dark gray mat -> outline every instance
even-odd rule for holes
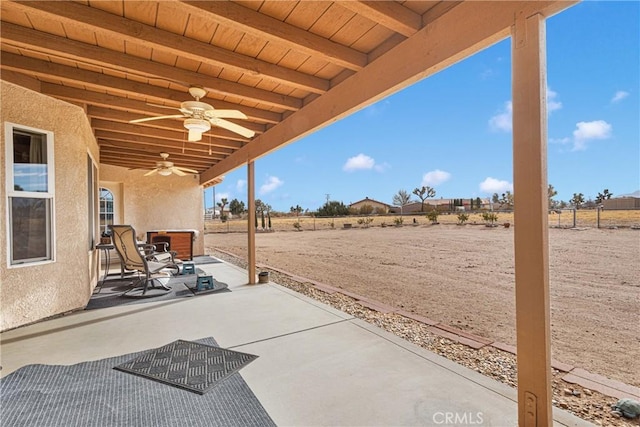
[[[68,366],[54,365],[32,365],[26,366],[0,379],[0,419],[3,426],[36,426],[41,427],[68,426],[188,426],[192,427],[219,426],[271,426],[275,425],[239,373],[235,373],[218,384],[208,393],[200,395],[136,376],[117,371],[113,367],[140,356],[142,352]],[[217,345],[212,337],[197,341],[209,345]]]
[[[217,384],[258,357],[258,356],[194,342],[179,340],[159,348],[151,350],[136,358],[115,367],[115,369],[201,394],[208,392]]]
[[[220,260],[215,258],[208,255],[204,255],[202,256],[194,256],[192,260],[196,266],[197,265],[209,264],[218,263],[223,263]]]
[[[114,306],[136,304],[170,300],[180,298],[188,298],[203,294],[231,292],[226,283],[217,281],[213,278],[214,289],[197,291],[197,274],[190,275],[181,275],[175,276],[169,279],[163,279],[166,285],[172,288],[171,291],[158,296],[137,299],[124,296],[125,292],[131,289],[131,282],[136,278],[112,278],[107,280],[97,287],[88,304],[86,310],[105,308]],[[198,270],[201,274],[203,270]]]

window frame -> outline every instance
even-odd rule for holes
[[[96,236],[96,223],[99,218],[96,212],[99,208],[99,195],[98,172],[98,167],[96,162],[90,152],[87,152],[87,175],[88,197],[88,233],[87,237],[88,243],[88,250],[91,251],[95,250],[95,246],[99,243],[99,237]]]
[[[56,261],[55,193],[54,134],[55,132],[10,122],[5,122],[5,165],[6,205],[5,214],[7,255],[6,264],[8,268],[18,268],[52,263]],[[47,221],[49,232],[47,237],[49,253],[47,259],[35,259],[13,260],[13,231],[12,202],[13,198],[25,198],[48,199],[49,208]],[[15,190],[14,167],[14,142],[13,135],[15,130],[44,135],[46,139],[47,157],[47,192],[21,191]]]
[[[107,230],[107,225],[111,225],[115,224],[115,195],[113,191],[109,188],[105,186],[100,185],[98,188],[99,211],[98,214],[100,235]],[[111,196],[111,211],[103,210],[103,207],[106,207],[106,201],[108,200],[102,197],[102,192],[104,191],[108,192]],[[108,223],[106,217],[110,215],[111,223]],[[103,230],[103,220],[102,216],[105,215],[105,224]],[[103,200],[105,202],[103,205]]]

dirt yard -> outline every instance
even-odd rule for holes
[[[515,317],[513,228],[489,228],[482,226],[422,225],[416,226],[296,232],[258,233],[257,238],[257,261],[315,280],[345,289],[468,331],[515,346]],[[550,275],[552,350],[553,358],[636,386],[640,384],[640,230],[585,229],[581,230],[551,229],[550,234]],[[246,258],[246,233],[211,233],[205,237],[205,247],[222,249]]]

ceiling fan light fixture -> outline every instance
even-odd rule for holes
[[[211,125],[209,121],[200,119],[195,119],[191,118],[184,121],[184,127],[189,130],[188,141],[193,142],[198,141],[202,138],[202,133],[209,131],[211,129]]]
[[[172,174],[172,173],[171,169],[160,169],[159,171],[158,169],[158,174],[164,176],[168,176]]]

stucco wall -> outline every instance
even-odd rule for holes
[[[97,162],[99,155],[99,150],[86,116],[80,107],[61,101],[4,81],[0,81],[2,106],[0,113],[2,125],[2,146],[0,150],[0,175],[2,182],[0,189],[0,211],[5,220],[0,232],[0,330],[10,329],[61,313],[84,307],[88,301],[97,280],[97,251],[89,250],[87,239],[89,223],[88,212],[88,191],[87,158],[89,152]],[[9,268],[7,258],[7,226],[6,175],[4,129],[5,121],[54,132],[55,196],[54,200],[55,256],[55,262],[39,265]]]
[[[158,175],[144,176],[146,170],[130,170],[126,168],[102,164],[100,168],[100,182],[112,189],[115,183],[120,184],[121,200],[116,200],[116,206],[121,206],[121,223],[132,225],[138,235],[146,238],[146,231],[158,230],[193,229],[199,232],[193,247],[194,256],[204,254],[204,238],[203,191],[196,176],[189,175],[182,177],[176,175],[162,176]]]

